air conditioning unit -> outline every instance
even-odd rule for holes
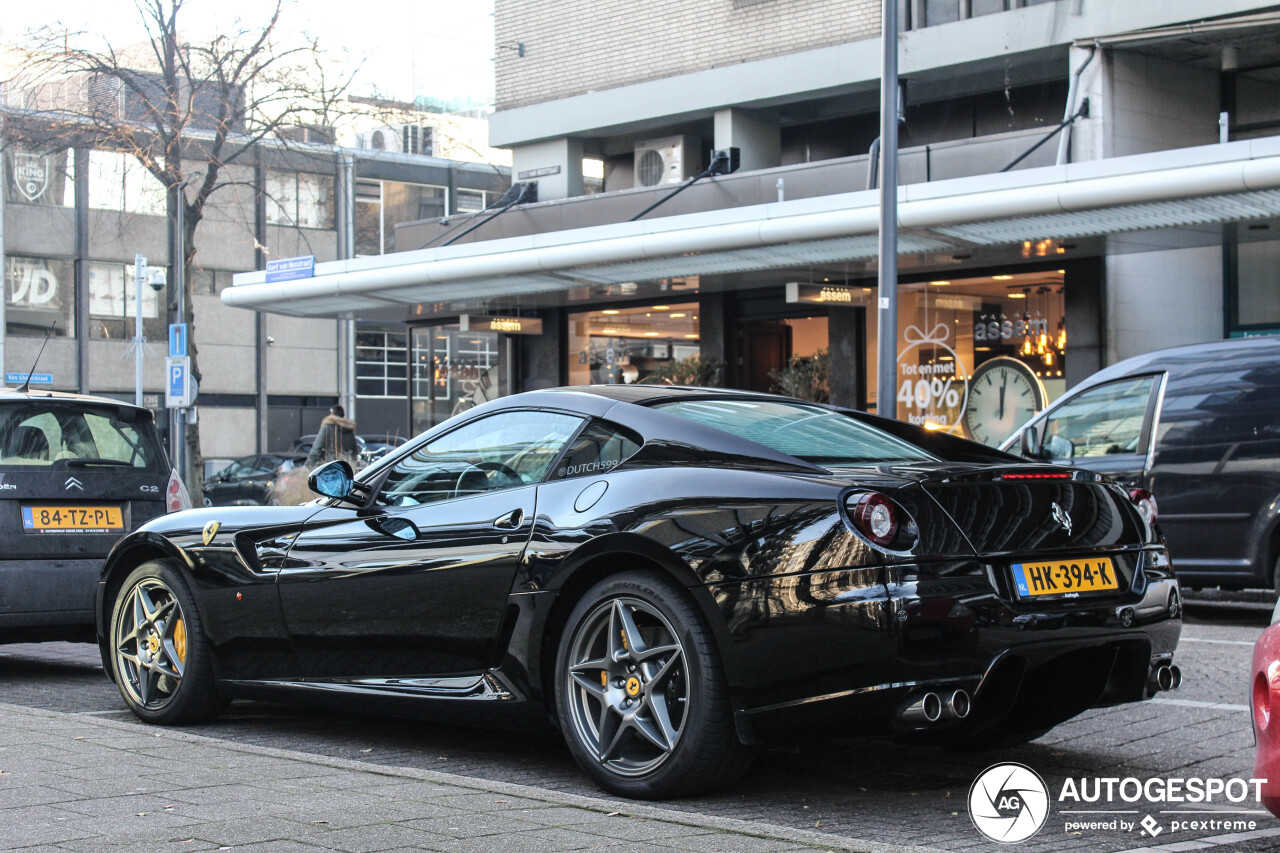
[[[383,127],[360,135],[358,140],[360,148],[369,150],[398,152],[402,151],[401,133],[399,127]]]
[[[700,156],[700,149],[693,137],[682,135],[636,142],[634,160],[635,185],[645,187],[680,183],[697,174],[697,162]]]

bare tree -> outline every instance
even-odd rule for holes
[[[240,22],[200,43],[185,41],[178,26],[186,0],[134,0],[142,28],[140,43],[121,50],[107,44],[93,45],[88,36],[48,27],[31,34],[18,77],[5,83],[10,94],[5,136],[38,144],[103,148],[126,153],[142,165],[167,190],[171,215],[182,205],[181,262],[185,268],[182,322],[188,323],[192,376],[200,378],[191,270],[197,251],[197,233],[210,198],[224,188],[243,183],[229,166],[251,164],[254,148],[269,138],[288,144],[287,129],[303,125],[332,126],[352,77],[328,66],[315,41],[291,40],[280,29],[283,0],[275,0],[264,19],[254,24]],[[188,470],[183,475],[198,503],[203,492],[198,423],[187,431]],[[13,103],[16,91],[22,102]]]

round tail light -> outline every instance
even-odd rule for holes
[[[1158,508],[1156,500],[1150,491],[1140,488],[1130,490],[1129,497],[1137,507],[1140,513],[1148,523],[1153,523],[1157,520]]]
[[[897,539],[900,527],[899,512],[895,505],[885,496],[879,493],[867,493],[854,498],[848,505],[849,518],[853,525],[860,533],[874,544],[884,547],[891,547]]]

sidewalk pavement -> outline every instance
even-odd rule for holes
[[[80,851],[86,853],[226,850],[284,853],[425,850],[455,853],[534,853],[607,849],[648,853],[788,853],[792,851],[850,850],[871,853],[925,853],[926,848],[900,847],[810,831],[675,811],[645,804],[569,794],[407,768],[396,768],[238,744],[174,730],[89,716],[0,704],[0,850]]]

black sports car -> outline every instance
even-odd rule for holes
[[[1022,743],[1090,707],[1140,701],[1181,680],[1171,661],[1181,629],[1179,588],[1160,537],[1125,492],[1097,473],[1026,463],[981,445],[868,414],[753,393],[657,386],[598,386],[531,392],[484,403],[423,434],[355,476],[341,460],[313,471],[311,486],[329,500],[310,506],[202,509],[154,520],[116,545],[104,568],[98,594],[99,639],[105,664],[138,717],[162,725],[209,719],[232,697],[323,700],[392,713],[451,710],[467,721],[551,717],[587,774],[608,791],[641,798],[677,795],[728,782],[745,767],[755,742],[804,736],[893,735],[969,748]]]

